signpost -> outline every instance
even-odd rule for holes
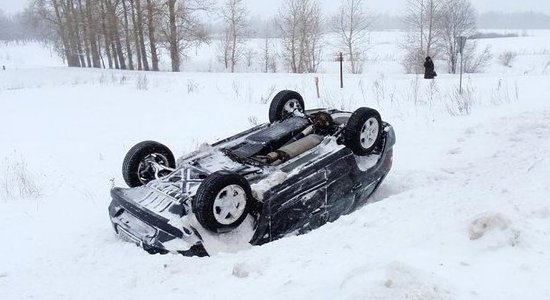
[[[459,93],[462,94],[462,84],[463,78],[464,58],[464,50],[466,43],[467,39],[468,38],[464,36],[460,36],[457,38],[458,48],[458,52],[460,53],[461,57],[460,76],[460,84]]]

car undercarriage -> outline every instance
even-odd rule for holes
[[[395,134],[391,126],[383,121],[375,110],[362,108],[353,113],[328,109],[305,110],[300,94],[284,90],[275,97],[270,110],[270,123],[257,126],[251,129],[202,148],[175,161],[167,146],[151,141],[143,142],[130,150],[123,165],[123,173],[130,188],[114,188],[111,193],[112,199],[109,211],[115,232],[152,253],[177,252],[186,255],[210,255],[216,252],[213,241],[243,240],[248,244],[259,245],[278,239],[290,234],[305,233],[354,210],[367,202],[391,169]],[[293,110],[285,111],[289,101],[293,102]],[[274,106],[282,109],[272,114]]]

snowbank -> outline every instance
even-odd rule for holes
[[[457,108],[452,96],[458,78],[444,74],[434,82],[394,73],[348,76],[345,90],[339,91],[335,75],[321,74],[321,99],[316,99],[312,75],[263,74],[149,73],[53,68],[0,71],[0,236],[4,242],[0,258],[0,299],[175,299],[505,299],[548,299],[550,295],[547,279],[550,275],[550,206],[548,202],[550,170],[550,104],[544,96],[550,94],[548,74],[495,73],[468,75],[466,82],[473,105],[469,115],[450,116]],[[370,205],[306,235],[290,237],[259,247],[249,247],[235,253],[222,253],[209,258],[186,258],[174,255],[153,256],[115,237],[108,218],[109,189],[113,182],[122,185],[120,166],[126,151],[138,141],[152,139],[168,144],[178,156],[191,151],[204,142],[210,142],[267,120],[268,100],[283,87],[302,91],[308,107],[329,106],[351,110],[363,105],[379,109],[384,119],[395,126],[398,141],[395,148],[393,169]]]

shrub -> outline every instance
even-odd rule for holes
[[[29,171],[26,163],[23,158],[18,158],[14,155],[5,158],[3,167],[2,168],[4,172],[3,178],[0,179],[0,188],[6,199],[33,199],[41,196],[41,189],[34,175]]]
[[[464,59],[464,73],[479,73],[484,71],[488,66],[493,58],[493,55],[489,46],[484,49],[483,51],[479,52],[475,51],[477,46],[476,44],[470,44],[472,48],[465,50]]]
[[[149,84],[148,80],[147,75],[139,75],[137,79],[136,86],[137,89],[140,90],[148,90],[149,86]]]
[[[472,111],[473,106],[475,102],[475,90],[469,85],[465,85],[463,88],[461,93],[459,88],[454,89],[449,95],[446,104],[447,109],[448,113],[452,116],[461,116],[470,115]]]
[[[512,63],[514,62],[517,57],[517,53],[512,51],[506,51],[502,53],[501,53],[498,58],[500,64],[507,67],[512,67]]]

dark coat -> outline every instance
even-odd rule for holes
[[[425,72],[424,78],[427,79],[434,79],[437,75],[437,73],[435,71],[435,67],[433,61],[428,57],[425,62],[424,64]]]

